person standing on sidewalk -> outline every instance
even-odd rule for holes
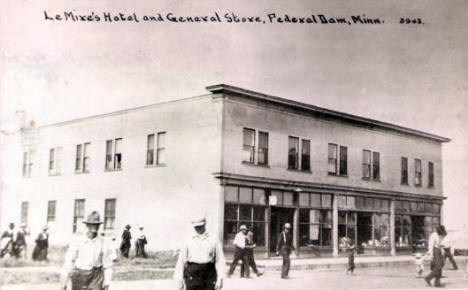
[[[259,272],[256,265],[254,255],[254,249],[256,245],[253,240],[253,232],[248,230],[247,235],[245,248],[246,264],[242,263],[241,268],[241,277],[244,277],[246,272],[245,268],[248,267],[252,267],[253,272],[258,276],[256,277],[260,277],[264,273]],[[249,275],[245,277],[249,278]]]
[[[147,243],[146,235],[145,234],[143,230],[145,228],[142,226],[140,226],[138,235],[137,240],[135,243],[136,255],[136,257],[140,257],[147,258],[147,254],[145,250],[145,246]]]
[[[48,249],[49,244],[48,241],[49,237],[48,228],[47,226],[44,226],[42,231],[38,236],[35,241],[36,244],[32,254],[32,259],[36,261],[47,261]]]
[[[353,275],[354,273],[355,265],[354,261],[355,255],[355,247],[351,240],[347,249],[348,253],[348,262],[347,275],[349,274]]]
[[[129,254],[131,246],[131,240],[132,238],[130,230],[131,226],[127,224],[123,233],[122,234],[122,239],[120,249],[122,256],[129,258]]]
[[[195,290],[220,290],[223,286],[223,280],[225,268],[225,261],[224,256],[220,242],[218,238],[209,234],[206,230],[206,219],[203,215],[192,220],[192,224],[194,227],[195,233],[181,249],[175,269],[174,274],[174,280],[176,281],[178,289]]]
[[[233,273],[239,261],[242,260],[243,265],[248,265],[247,259],[245,251],[247,236],[246,237],[247,229],[246,225],[241,225],[238,232],[235,237],[233,244],[235,248],[234,257],[232,262],[228,273],[228,277],[230,277]],[[248,277],[249,277],[249,267],[245,267],[245,271],[244,275]]]
[[[98,231],[101,224],[99,213],[97,211],[93,211],[84,222],[87,227],[86,237],[79,237],[71,243],[65,256],[65,260],[62,273],[60,279],[64,290],[67,289],[67,283],[71,279],[72,290],[79,290],[83,289],[90,290],[108,290],[113,272],[112,267],[115,254],[112,247],[111,242],[98,235]]]
[[[446,234],[445,229],[441,226],[436,227],[436,232],[433,232],[430,236],[428,244],[428,254],[431,258],[431,272],[424,278],[428,286],[432,286],[430,281],[435,278],[434,287],[442,287],[441,283],[442,271],[443,265],[444,267],[443,246],[441,245],[441,241]]]
[[[458,266],[453,256],[451,249],[450,240],[447,233],[447,235],[442,239],[441,243],[444,249],[444,261],[448,258],[452,265],[454,270],[458,270]],[[445,227],[443,226],[441,226],[443,229],[445,232]]]
[[[276,256],[281,255],[283,259],[281,275],[281,279],[285,279],[289,278],[290,260],[290,256],[291,252],[295,249],[293,245],[293,240],[292,236],[290,232],[291,227],[290,223],[285,223],[283,231],[279,234],[278,239],[276,250]]]

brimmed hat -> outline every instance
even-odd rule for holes
[[[42,230],[47,230],[48,228],[48,226],[46,225],[42,227]]]
[[[130,229],[131,227],[128,223],[125,227],[126,229]]]
[[[284,227],[287,228],[289,228],[290,230],[291,226],[290,223],[285,223]]]
[[[98,212],[96,211],[94,211],[89,214],[87,220],[83,221],[83,223],[88,224],[102,224],[102,222],[100,220],[100,216]]]
[[[247,226],[245,225],[241,225],[239,229],[240,230],[247,230]]]
[[[191,223],[192,221],[192,226],[196,227],[198,226],[202,226],[206,224],[206,216],[203,214],[201,214],[193,217]]]

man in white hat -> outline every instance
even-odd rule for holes
[[[66,254],[61,279],[63,285],[63,289],[67,288],[68,280],[71,278],[72,290],[84,289],[91,290],[107,290],[112,276],[113,253],[111,243],[97,234],[101,223],[98,211],[93,211],[88,217],[86,221],[82,222],[86,224],[88,230],[85,237],[78,237],[77,240],[72,242]]]
[[[285,223],[284,228],[284,230],[279,234],[278,239],[276,250],[277,255],[281,255],[283,259],[281,277],[283,279],[287,279],[290,267],[290,259],[289,257],[291,253],[295,249],[293,245],[293,240],[292,236],[290,232],[291,227],[290,223]]]
[[[224,273],[225,261],[224,256],[220,242],[218,238],[210,235],[206,230],[206,218],[203,216],[193,219],[192,224],[194,227],[195,233],[180,250],[179,255],[174,274],[174,279],[177,283],[178,289],[197,290],[222,290]]]
[[[232,262],[228,273],[228,277],[230,277],[233,273],[240,259],[241,260],[242,260],[243,265],[248,265],[245,267],[245,276],[249,278],[249,270],[247,256],[245,250],[246,243],[247,237],[247,229],[246,225],[241,225],[238,232],[235,237],[233,244],[235,248],[234,257]]]

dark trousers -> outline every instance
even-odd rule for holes
[[[236,247],[235,249],[234,258],[231,264],[228,274],[231,275],[234,271],[239,261],[242,260],[242,262],[244,265],[248,265],[244,249],[243,249]],[[249,276],[249,267],[245,267],[245,275]]]
[[[136,253],[136,257],[142,257],[147,258],[147,255],[145,251],[145,244],[144,240],[138,238],[135,244]]]
[[[445,247],[444,256],[444,261],[447,257],[456,271],[458,269],[458,267],[454,258],[451,252],[451,251],[450,247],[446,248]]]
[[[280,255],[282,256],[283,260],[282,267],[281,278],[285,278],[289,276],[288,275],[290,267],[290,249],[287,247],[283,247],[280,251]]]
[[[184,279],[186,287],[186,290],[214,290],[216,285],[217,275],[215,265],[214,263],[210,263],[200,264],[196,263],[188,262],[184,270]]]
[[[248,277],[249,277],[249,273],[247,269],[246,271],[246,268],[252,267],[253,272],[257,274],[259,273],[258,269],[257,269],[252,249],[249,249],[245,250],[245,259],[246,263],[244,265],[244,260],[241,266],[241,277],[245,276]],[[246,275],[244,274],[247,273]]]
[[[434,246],[433,253],[433,259],[431,262],[431,267],[430,265],[431,272],[425,277],[426,281],[430,281],[435,278],[434,285],[435,286],[441,286],[440,280],[442,276],[442,269],[444,265],[444,258],[440,249],[435,247]]]
[[[102,290],[103,286],[104,278],[103,268],[94,268],[91,270],[83,270],[75,269],[72,273],[71,277],[72,285],[72,290]]]
[[[131,249],[131,244],[129,240],[128,241],[124,240],[126,241],[122,241],[120,248],[121,253],[124,257],[128,258],[129,257],[130,247]]]

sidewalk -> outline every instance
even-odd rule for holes
[[[51,283],[58,282],[61,269],[60,267],[18,267],[16,268],[0,268],[0,285],[7,284],[30,283]],[[169,279],[172,277],[174,268],[157,268],[136,266],[126,267],[121,266],[115,268],[113,280],[119,281],[142,280]],[[339,258],[323,258],[303,259],[297,258],[291,260],[291,270],[315,270],[334,271],[343,270],[347,264],[347,257],[341,257]],[[414,256],[362,256],[356,255],[355,260],[356,268],[400,267],[414,265]],[[281,271],[282,260],[277,257],[272,259],[258,259],[256,262],[260,270],[268,272],[277,271]],[[454,258],[460,266],[465,265],[468,261],[468,256],[458,256]],[[451,264],[447,261],[446,268],[451,269]],[[429,266],[429,260],[425,263]]]

